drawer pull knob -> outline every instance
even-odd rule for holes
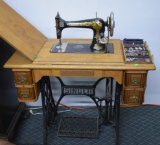
[[[29,92],[21,92],[21,97],[24,98],[29,98]]]
[[[25,76],[19,76],[18,78],[18,82],[19,84],[23,84],[26,83],[27,80]]]
[[[129,98],[131,103],[137,103],[138,101],[138,97],[136,96],[132,96]]]
[[[139,85],[140,83],[139,79],[137,78],[133,78],[132,81],[132,85]]]

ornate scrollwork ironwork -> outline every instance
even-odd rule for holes
[[[85,86],[81,85],[68,85],[64,84],[61,78],[57,77],[61,85],[61,94],[58,99],[55,103],[52,93],[52,91],[49,77],[43,77],[41,80],[41,86],[42,104],[43,108],[44,126],[44,145],[48,144],[47,143],[47,136],[49,127],[53,124],[54,121],[57,114],[58,107],[63,97],[67,95],[85,95],[89,97],[93,100],[97,107],[100,115],[103,119],[103,123],[109,123],[115,126],[116,132],[116,145],[120,144],[119,143],[119,124],[120,104],[120,97],[121,87],[122,86],[117,83],[116,82],[115,98],[111,97],[113,96],[113,78],[101,78],[99,79],[92,85]],[[100,81],[104,79],[106,79],[106,96],[102,98],[96,97],[95,94],[95,90]],[[102,102],[105,102],[105,105],[102,105]]]

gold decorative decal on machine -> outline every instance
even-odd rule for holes
[[[132,81],[132,85],[139,85],[140,84],[140,80],[137,78],[133,78]]]
[[[129,99],[131,103],[137,103],[138,101],[138,97],[136,96],[130,96]]]
[[[23,84],[26,83],[27,79],[25,76],[21,75],[18,77],[18,82],[19,84]]]
[[[96,37],[100,38],[100,34],[99,36],[100,32],[101,28],[102,30],[102,22],[99,20],[95,20],[93,21],[88,22],[76,23],[68,23],[68,26],[73,27],[90,27],[94,29],[96,33],[95,34]]]
[[[21,97],[24,98],[29,98],[29,92],[21,92]]]

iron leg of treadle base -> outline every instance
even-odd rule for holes
[[[40,82],[41,94],[42,99],[43,115],[43,126],[44,134],[43,141],[43,145],[47,145],[47,139],[49,127],[52,125],[53,119],[57,113],[54,100],[53,98],[50,82],[50,80],[48,76],[46,76],[42,78]]]
[[[115,121],[116,137],[116,140],[115,145],[119,145],[120,144],[120,140],[119,136],[120,136],[119,126],[120,112],[120,103],[121,89],[121,85],[117,83],[116,84],[115,100],[114,113],[115,111],[114,115]]]
[[[43,145],[47,145],[47,126],[45,116],[44,103],[44,96],[42,95],[41,94],[42,100],[43,114]]]

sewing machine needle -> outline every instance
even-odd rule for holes
[[[61,44],[61,39],[59,39],[60,47],[61,49],[62,42]]]

